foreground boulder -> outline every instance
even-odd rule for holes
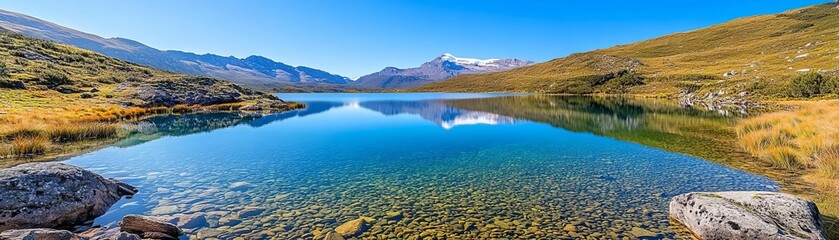
[[[123,196],[135,194],[137,189],[114,179],[106,179],[95,173],[73,166],[60,163],[31,163],[5,169],[0,169],[0,231],[12,229],[43,228],[51,228],[68,229],[104,214],[111,206]]]
[[[696,235],[702,239],[827,239],[820,214],[816,206],[813,202],[790,195],[776,192],[713,192],[709,193],[689,193],[676,196],[670,201],[670,216],[687,227]]]
[[[3,231],[0,235],[0,239],[5,240],[73,240],[82,239],[75,235],[71,232],[66,230],[60,230],[41,228],[36,229],[29,229],[11,230]]]
[[[182,230],[173,224],[149,217],[137,215],[126,215],[119,224],[120,229],[125,232],[137,234],[144,238],[157,239],[176,239],[183,234]]]

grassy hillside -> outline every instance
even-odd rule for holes
[[[273,97],[221,80],[170,73],[114,59],[89,51],[48,41],[31,38],[7,31],[0,31],[0,166],[3,158],[15,158],[28,159],[44,155],[58,155],[72,152],[71,148],[83,148],[90,140],[112,139],[131,131],[131,127],[123,123],[129,120],[156,113],[186,112],[198,110],[284,110],[300,106],[296,104],[286,103]]]
[[[687,93],[705,94],[722,91],[727,95],[746,95],[761,98],[781,98],[793,95],[786,92],[785,88],[795,76],[803,72],[818,73],[828,76],[835,76],[839,70],[839,11],[835,2],[786,12],[779,14],[744,18],[697,30],[669,35],[636,43],[576,54],[542,63],[505,72],[462,76],[418,88],[413,91],[475,92],[517,92],[582,94],[615,93],[674,96]]]

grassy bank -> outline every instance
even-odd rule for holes
[[[164,114],[178,114],[200,112],[238,111],[243,107],[249,105],[249,101],[205,106],[195,106],[177,105],[170,107],[153,107],[149,108],[131,107],[124,107],[113,105],[103,105],[95,107],[86,107],[63,104],[40,108],[10,108],[2,109],[0,116],[0,168],[25,162],[49,160],[64,156],[71,156],[80,152],[109,144],[138,130],[133,122],[150,116]],[[301,103],[287,103],[288,110],[304,107]]]
[[[770,163],[775,167],[802,173],[801,179],[808,184],[812,184],[817,193],[805,193],[819,205],[820,210],[834,222],[828,224],[834,234],[839,231],[839,227],[835,221],[839,216],[839,100],[823,100],[825,101],[786,102],[788,109],[745,119],[738,123],[736,131],[738,135],[739,142],[744,149],[758,159]]]

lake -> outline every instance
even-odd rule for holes
[[[155,117],[138,124],[140,132],[107,148],[69,159],[65,162],[89,169],[108,177],[118,178],[141,189],[133,198],[121,200],[95,222],[102,224],[114,223],[129,213],[163,216],[203,215],[208,221],[199,221],[185,229],[190,238],[230,239],[239,236],[249,239],[313,238],[358,217],[371,217],[370,227],[358,237],[408,238],[417,236],[456,239],[473,238],[578,238],[588,236],[612,238],[633,237],[640,234],[663,238],[678,238],[668,219],[668,202],[672,196],[692,191],[779,190],[778,184],[763,177],[688,155],[712,159],[717,153],[712,138],[719,138],[734,119],[727,112],[682,107],[669,101],[607,98],[478,94],[278,94],[285,100],[306,102],[307,109],[264,116],[235,113],[221,113]]]

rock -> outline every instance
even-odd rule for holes
[[[90,93],[95,93],[101,91],[96,88],[92,88],[90,91]]]
[[[265,208],[257,207],[246,207],[246,208],[239,212],[239,218],[246,218],[256,216],[262,213],[266,210]]]
[[[198,228],[207,227],[209,224],[205,215],[201,213],[197,213],[193,214],[187,215],[182,215],[179,219],[177,226],[181,227],[182,228]]]
[[[172,214],[178,212],[178,208],[177,206],[173,206],[169,205],[171,206],[159,206],[151,210],[153,211],[149,212],[152,214],[150,215],[163,215]]]
[[[139,240],[141,239],[139,235],[123,232],[121,232],[119,227],[115,223],[111,223],[101,227],[93,228],[78,234],[78,235],[84,239],[97,240]]]
[[[358,235],[367,230],[368,224],[364,219],[360,219],[353,220],[345,223],[335,228],[335,232],[336,232],[344,237],[350,237]]]
[[[196,77],[191,76],[178,79],[155,81],[155,83],[128,81],[119,84],[118,89],[133,89],[134,93],[132,97],[142,100],[145,102],[142,106],[173,106],[178,104],[189,105],[198,105],[207,106],[217,104],[240,102],[251,99],[261,98],[262,96],[256,92],[238,85],[230,84],[225,81],[218,80],[206,77]]]
[[[386,212],[385,217],[385,219],[392,220],[398,220],[402,218],[403,216],[402,212],[396,211],[389,211],[391,212]]]
[[[93,96],[92,94],[88,93],[81,93],[80,97],[84,99],[92,98]]]
[[[176,226],[170,223],[165,222],[150,218],[145,216],[135,215],[127,215],[122,220],[119,225],[122,230],[129,233],[140,234],[151,232],[157,232],[165,234],[171,236],[175,237],[183,235],[183,232]]]
[[[642,228],[637,227],[633,227],[630,231],[629,233],[637,239],[659,239],[663,237],[661,235]]]
[[[704,239],[827,239],[823,223],[816,205],[812,202],[787,194],[772,192],[715,192],[713,193],[689,193],[680,195],[673,198],[670,203],[670,216],[684,225],[696,235]]]
[[[5,240],[71,240],[82,239],[75,235],[71,232],[66,230],[59,230],[44,228],[37,228],[35,229],[29,229],[7,230],[0,233],[0,239]]]
[[[494,222],[495,225],[498,226],[503,229],[509,229],[511,227],[509,223],[506,221],[496,219]]]
[[[125,232],[118,232],[112,237],[96,238],[92,238],[89,240],[141,240],[142,238],[138,235]]]
[[[141,234],[141,235],[143,239],[154,239],[173,240],[178,240],[178,238],[174,237],[164,233],[156,232],[145,232]]]
[[[252,186],[250,183],[246,182],[236,182],[231,184],[230,184],[228,188],[233,191],[245,191],[251,188]]]
[[[70,229],[77,225],[83,225],[86,221],[91,220],[103,214],[117,201],[123,196],[135,194],[137,189],[114,179],[106,179],[95,173],[73,166],[60,163],[31,163],[0,170],[0,224],[0,231],[11,229],[42,228],[61,228]]]
[[[72,86],[58,86],[52,89],[59,92],[60,93],[64,94],[81,93],[82,91],[82,90],[76,87]]]
[[[205,229],[198,230],[198,232],[194,235],[199,239],[208,239],[215,238],[224,233],[224,232],[218,229],[210,228],[203,228]]]
[[[345,238],[339,234],[333,231],[329,231],[331,232],[326,233],[323,239],[324,240],[345,240]]]

